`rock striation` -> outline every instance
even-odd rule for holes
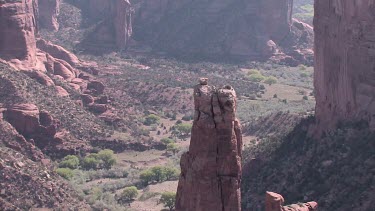
[[[272,192],[267,192],[266,195],[265,203],[266,203],[265,207],[265,211],[316,211],[318,210],[318,206],[316,202],[312,202],[295,204],[286,206],[283,206],[284,202],[284,198],[279,194]]]
[[[132,10],[131,5],[129,0],[83,0],[75,2],[81,8],[86,11],[89,19],[97,24],[97,25],[93,33],[91,33],[83,43],[83,47],[87,48],[93,52],[98,51],[103,51],[103,49],[113,49],[113,48],[121,50],[125,49],[129,41],[132,34]]]
[[[315,71],[314,75],[316,98],[316,117],[319,131],[334,128],[338,122],[345,121],[362,121],[370,126],[370,128],[375,129],[375,33],[375,2],[372,0],[350,1],[340,0],[317,0],[315,3],[315,16],[314,20],[315,42]]]
[[[213,86],[208,85],[207,79],[201,79],[199,85],[195,86],[194,91],[194,98],[195,112],[190,146],[189,151],[183,154],[181,158],[181,174],[178,186],[176,202],[176,211],[204,211],[211,210],[234,211],[241,210],[240,195],[242,143],[241,126],[235,115],[236,109],[236,94],[234,90],[231,86],[226,86],[218,90]]]
[[[6,0],[1,2],[0,7],[0,57],[19,66],[23,66],[27,68],[35,66],[37,62],[35,33],[37,32],[37,21],[33,13],[37,11],[37,2],[33,0],[12,1],[14,0]]]
[[[56,31],[59,29],[59,24],[57,18],[59,14],[60,10],[60,6],[61,0],[38,0],[39,14],[38,20],[41,28],[44,28],[49,30]]]
[[[231,1],[223,0],[207,0],[199,2],[188,0],[175,1],[169,0],[156,1],[150,0],[142,0],[135,4],[134,33],[135,39],[149,43],[154,47],[174,54],[203,56],[208,57],[227,57],[265,60],[270,58],[295,65],[302,62],[311,64],[313,59],[312,45],[313,41],[313,31],[311,26],[296,20],[292,19],[293,0],[277,0],[249,1],[235,0]]]

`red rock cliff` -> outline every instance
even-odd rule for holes
[[[275,56],[293,61],[312,63],[312,39],[313,35],[311,27],[292,19],[292,0],[277,0],[247,1],[235,0],[231,1],[223,0],[208,0],[199,2],[191,0],[172,1],[168,0],[157,1],[149,0],[144,0],[135,5],[134,37],[138,40],[147,42],[156,48],[176,54],[192,54],[216,58],[219,56],[252,59],[268,59]]]
[[[60,7],[61,0],[38,0],[39,2],[39,18],[38,18],[40,25],[40,27],[55,31],[57,31],[59,27],[59,24],[57,20],[57,16],[59,15]]]
[[[25,0],[19,1],[5,0],[0,3],[0,58],[7,60],[13,60],[14,63],[22,63],[21,65],[31,66],[35,66],[37,61],[36,54],[36,42],[34,34],[36,33],[37,29],[36,20],[33,13],[37,10],[37,2],[33,0]]]
[[[207,85],[207,79],[200,80],[200,85],[197,85],[194,90],[195,112],[190,146],[189,151],[182,156],[181,161],[181,174],[177,191],[176,208],[177,211],[206,211],[211,210],[220,211],[234,211],[241,210],[240,196],[241,166],[241,160],[242,140],[240,124],[235,116],[236,106],[236,94],[232,87],[228,86],[220,89]]]
[[[315,83],[316,99],[317,103],[316,108],[316,117],[320,130],[334,128],[339,121],[354,120],[363,120],[371,125],[369,127],[375,129],[375,30],[375,2],[372,0],[350,1],[340,0],[315,0],[315,17],[314,21],[315,41]]]
[[[121,50],[125,48],[132,34],[132,12],[131,5],[129,0],[90,0],[86,1],[84,0],[79,2],[79,6],[83,9],[87,9],[88,16],[92,21],[96,21],[101,22],[96,28],[95,30],[87,40],[93,50],[100,50],[106,48],[115,48]]]

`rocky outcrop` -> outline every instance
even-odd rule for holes
[[[2,58],[13,63],[18,66],[28,68],[36,66],[37,60],[35,34],[37,30],[36,20],[34,14],[37,9],[36,1],[32,0],[12,1],[14,0],[6,0],[1,2],[0,7],[0,58]]]
[[[250,59],[273,59],[290,63],[295,65],[299,62],[312,63],[313,56],[312,47],[313,35],[311,26],[292,19],[292,0],[278,0],[248,1],[236,0],[232,1],[220,0],[208,0],[201,2],[190,0],[173,1],[169,0],[156,1],[150,0],[143,0],[135,5],[134,38],[149,43],[154,47],[174,54],[202,56],[215,58],[220,57],[227,57]]]
[[[44,28],[49,30],[56,31],[59,29],[59,24],[57,18],[58,14],[59,16],[60,6],[61,0],[38,0],[39,11],[39,15],[38,20],[41,28]]]
[[[283,206],[284,202],[284,198],[279,194],[272,192],[267,192],[266,195],[265,203],[266,203],[265,207],[265,211],[316,211],[318,210],[318,206],[316,202],[301,203],[285,206]]]
[[[81,45],[92,53],[104,51],[108,49],[117,49],[121,50],[125,49],[129,41],[132,34],[132,9],[129,0],[79,0],[75,2],[84,10],[86,10],[89,19],[97,24],[97,26],[93,32],[87,38]]]
[[[69,154],[75,154],[79,151],[83,152],[91,150],[84,142],[78,143],[73,143],[69,141],[69,133],[59,128],[60,124],[59,121],[54,119],[48,112],[39,110],[35,104],[15,104],[7,108],[2,112],[5,120],[11,124],[17,131],[21,135],[30,143],[36,146],[44,152],[55,157],[62,157]]]
[[[183,154],[181,158],[181,174],[178,186],[176,202],[176,211],[196,211],[219,210],[226,211],[241,210],[241,205],[240,201],[241,163],[242,139],[240,122],[235,118],[236,106],[236,93],[232,87],[226,86],[221,89],[217,89],[213,86],[207,85],[207,79],[201,79],[199,85],[195,86],[194,90],[195,112],[190,146],[189,151]]]
[[[375,35],[375,12],[375,2],[372,0],[352,1],[338,0],[317,0],[315,3],[315,16],[314,20],[315,42],[315,68],[314,77],[316,97],[316,117],[319,131],[334,128],[338,122],[347,121],[362,121],[370,126],[370,128],[375,129]]]

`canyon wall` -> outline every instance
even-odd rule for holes
[[[313,35],[311,27],[292,18],[292,0],[270,0],[258,1],[252,0],[248,1],[234,0],[206,0],[198,2],[191,0],[172,1],[168,0],[157,1],[143,0],[133,4],[135,8],[134,29],[135,39],[149,43],[154,47],[175,54],[186,54],[211,57],[230,57],[250,59],[265,59],[273,58],[296,63],[298,62],[312,63],[312,41]]]
[[[132,34],[132,9],[129,0],[76,0],[72,2],[77,5],[86,13],[88,19],[93,23],[98,24],[94,30],[84,42],[83,48],[84,47],[88,49],[86,50],[94,52],[97,51],[99,52],[106,49],[116,49],[121,50],[125,49],[129,41]]]
[[[38,16],[39,23],[41,28],[43,28],[54,31],[57,31],[59,27],[59,22],[58,24],[57,16],[59,15],[60,7],[61,0],[38,0],[39,12],[39,18]]]
[[[33,13],[37,11],[37,1],[31,0],[14,1],[10,0],[4,0],[0,5],[0,57],[6,60],[10,60],[20,65],[31,66],[35,66],[37,61],[36,54],[36,45],[35,34],[37,31],[37,22]]]
[[[241,128],[239,121],[235,118],[236,104],[236,94],[232,87],[226,86],[221,89],[217,89],[213,86],[207,85],[207,79],[201,79],[199,85],[195,86],[194,90],[195,112],[189,151],[183,154],[181,160],[181,174],[178,186],[176,202],[176,211],[204,211],[211,210],[234,211],[241,210],[241,196],[240,192],[241,172],[242,141]]]
[[[316,116],[319,130],[333,129],[341,121],[362,121],[371,126],[369,127],[375,129],[375,11],[375,1],[371,0],[352,1],[338,0],[315,0],[315,7],[314,29],[315,33],[315,88],[317,105],[316,106]]]

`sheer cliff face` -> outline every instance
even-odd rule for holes
[[[107,47],[114,47],[121,50],[125,48],[132,34],[132,20],[131,13],[132,15],[131,6],[129,0],[87,0],[85,1],[79,1],[79,4],[82,9],[87,9],[88,14],[91,21],[97,22],[101,22],[96,28],[87,41],[104,48]]]
[[[59,15],[60,7],[61,0],[38,0],[39,2],[39,17],[38,19],[41,27],[50,30],[57,31],[59,27],[59,24],[57,20],[57,16]]]
[[[0,57],[7,60],[15,60],[20,62],[22,61],[31,65],[35,65],[36,61],[36,43],[34,34],[37,30],[36,19],[35,21],[34,12],[37,11],[37,1],[31,0],[14,1],[8,0],[4,0],[0,5]]]
[[[184,54],[197,54],[205,56],[214,57],[221,56],[247,58],[256,58],[267,59],[274,55],[280,55],[284,52],[287,56],[292,51],[300,48],[300,41],[306,45],[306,49],[313,46],[308,46],[310,39],[306,39],[302,36],[312,37],[312,28],[304,25],[299,28],[294,27],[293,21],[291,17],[293,0],[262,0],[264,1],[252,0],[245,1],[239,0],[206,0],[197,2],[192,0],[181,0],[177,1],[165,0],[157,1],[147,0],[143,0],[135,4],[135,9],[134,30],[136,39],[147,42],[156,47],[169,52]],[[299,30],[299,34],[294,32]]]
[[[189,211],[193,210],[197,211],[218,210],[224,211],[235,210],[241,210],[240,201],[241,161],[242,139],[240,125],[239,121],[235,117],[236,103],[236,95],[234,90],[229,85],[218,91],[215,87],[207,85],[207,80],[202,80],[200,85],[196,86],[194,91],[195,109],[195,113],[190,146],[189,151],[183,154],[181,161],[181,174],[177,191],[176,206],[176,210],[181,211]]]
[[[316,115],[319,127],[321,130],[332,128],[341,120],[363,120],[369,123],[371,128],[375,128],[375,11],[375,1],[371,0],[352,1],[338,0],[315,0],[315,17],[314,21],[315,39],[315,87],[317,104],[316,109]]]

